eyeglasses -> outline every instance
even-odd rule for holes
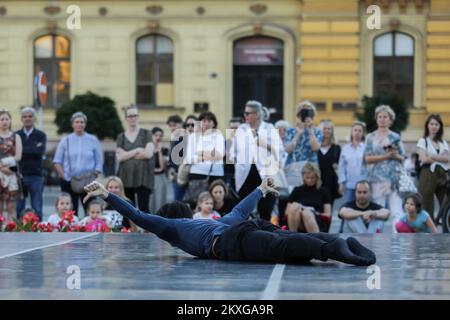
[[[134,118],[138,117],[138,114],[130,114],[132,115],[127,115],[126,118]]]
[[[244,116],[248,116],[252,114],[256,114],[256,112],[244,112],[244,114],[243,112]]]

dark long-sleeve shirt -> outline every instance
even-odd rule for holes
[[[211,248],[214,237],[219,235],[230,226],[246,220],[259,201],[262,197],[262,193],[260,189],[256,189],[237,205],[233,209],[229,214],[218,220],[211,220],[203,219],[195,220],[186,218],[176,219],[169,219],[159,216],[143,212],[134,207],[129,203],[114,194],[110,193],[105,200],[121,214],[129,218],[139,226],[153,233],[162,239],[190,254],[198,257],[207,258],[211,256]]]

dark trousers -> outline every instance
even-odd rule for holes
[[[337,236],[319,233],[305,234],[283,230],[262,219],[255,219],[234,225],[224,231],[217,241],[215,248],[219,259],[223,260],[246,261],[254,261],[284,263],[304,263],[313,259],[326,260],[322,253],[322,246],[327,243],[336,239]]]
[[[238,193],[241,200],[243,199],[252,192],[260,185],[262,181],[258,171],[256,165],[252,165],[249,173],[243,185],[240,189]],[[273,194],[269,194],[264,198],[259,201],[257,209],[260,216],[263,219],[270,221],[272,211],[276,202],[276,198]]]
[[[70,182],[63,179],[61,179],[60,182],[61,192],[65,192],[69,194],[70,194],[73,206],[73,210],[75,211],[75,215],[79,216],[78,215],[78,211],[79,205],[78,203],[80,199],[86,216],[87,214],[87,205],[91,200],[92,202],[93,198],[91,198],[85,203],[83,203],[83,198],[87,195],[84,191],[80,194],[74,193],[71,187]]]
[[[429,213],[430,217],[437,223],[441,217],[437,216],[435,217],[434,199],[434,195],[436,195],[440,206],[443,204],[445,197],[447,193],[447,179],[445,170],[441,166],[436,166],[435,171],[431,172],[430,168],[426,167],[422,168],[420,172],[418,192],[422,195],[422,208]]]
[[[127,198],[132,202],[135,207],[139,208],[141,211],[149,213],[150,212],[149,205],[151,190],[148,188],[141,186],[140,187],[130,188],[124,188],[124,191]],[[137,201],[136,203],[136,199],[137,197]]]

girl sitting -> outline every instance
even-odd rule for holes
[[[109,232],[110,230],[106,222],[106,217],[102,216],[103,210],[103,202],[98,200],[94,200],[89,202],[87,206],[87,211],[89,216],[83,218],[80,222],[80,226],[84,226],[87,232]]]
[[[213,210],[214,205],[214,201],[212,196],[211,196],[209,192],[206,191],[199,194],[196,211],[198,211],[193,215],[193,219],[211,219],[216,220],[221,218],[220,214]]]
[[[418,233],[422,232],[427,233],[437,233],[437,229],[433,221],[429,215],[426,211],[422,209],[422,198],[419,193],[415,193],[407,196],[405,199],[404,207],[406,214],[401,217],[399,222],[396,224],[396,228],[397,232],[402,233]]]
[[[48,218],[47,223],[50,223],[54,227],[61,227],[61,224],[72,226],[77,225],[79,221],[78,217],[74,215],[72,202],[71,197],[68,193],[62,192],[57,198],[55,203],[55,207],[58,213],[52,215]]]

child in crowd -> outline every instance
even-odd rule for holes
[[[213,210],[214,205],[214,201],[213,198],[209,192],[203,192],[199,194],[197,205],[196,212],[193,216],[193,219],[212,219],[216,220],[221,218],[220,214]]]
[[[71,197],[68,193],[63,192],[56,198],[55,206],[57,213],[52,215],[48,218],[47,223],[50,223],[54,227],[58,227],[61,220],[66,220],[64,224],[73,225],[78,225],[79,221],[78,217],[73,214],[70,214],[73,208]]]
[[[431,218],[427,212],[422,209],[422,198],[419,193],[415,193],[409,195],[405,197],[404,207],[406,214],[401,217],[400,221],[396,224],[396,228],[397,232],[402,233],[418,233],[422,232],[429,233],[437,233],[437,229]]]
[[[82,219],[79,224],[84,227],[85,227],[87,232],[104,232],[110,230],[106,222],[106,217],[102,216],[103,210],[103,201],[97,200],[96,199],[88,203],[87,208],[88,216]]]
[[[103,215],[106,219],[106,222],[110,228],[120,228],[123,226],[129,228],[130,224],[128,220],[121,215],[109,205],[105,202],[104,212],[103,210]],[[122,198],[126,198],[122,181],[119,177],[115,176],[110,176],[107,180],[105,184],[106,189],[110,192]]]

